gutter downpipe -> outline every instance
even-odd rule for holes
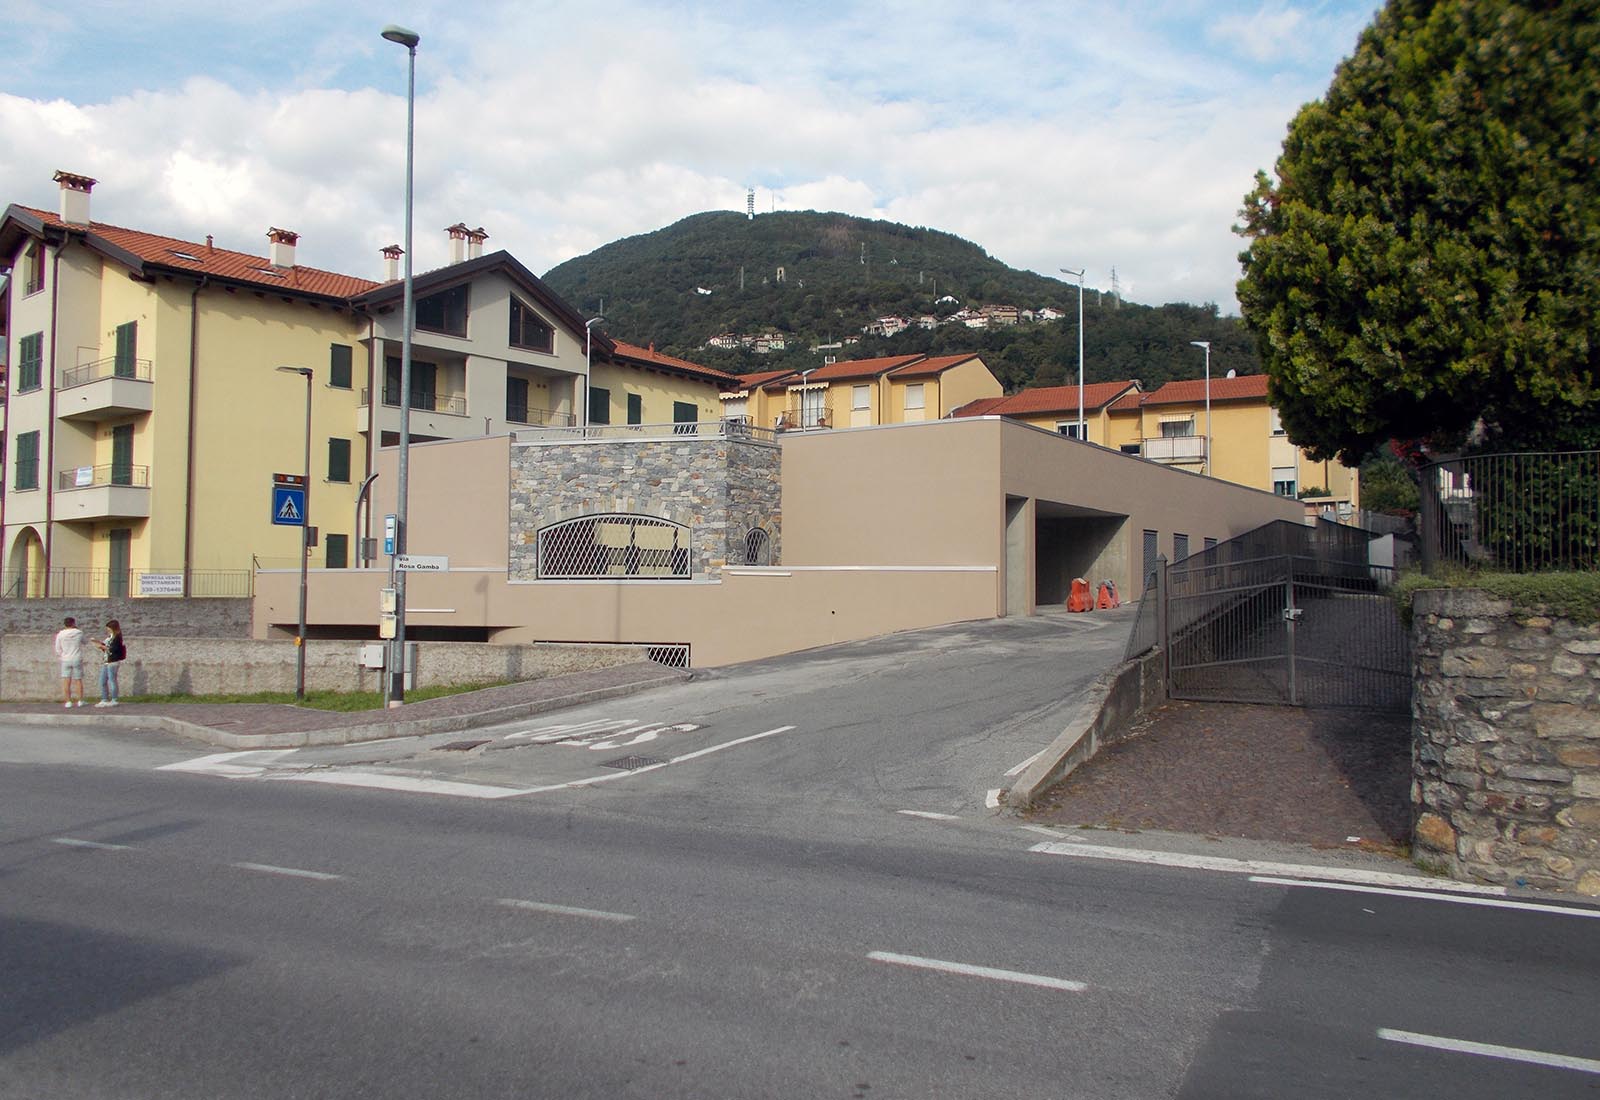
[[[51,321],[50,373],[47,403],[47,421],[49,444],[49,460],[40,471],[46,493],[43,597],[51,596],[51,569],[53,542],[53,510],[55,487],[53,480],[54,454],[57,441],[56,434],[57,345],[59,334],[59,273],[61,253],[70,241],[70,233],[64,231],[52,258],[51,291]]]
[[[194,501],[196,494],[196,455],[198,348],[198,313],[197,302],[200,292],[209,284],[209,276],[202,275],[191,293],[191,313],[188,376],[187,438],[186,445],[186,498],[183,565],[183,590],[185,597],[192,597],[192,571],[194,528]],[[254,579],[252,574],[252,592]]]

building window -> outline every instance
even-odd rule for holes
[[[1076,420],[1068,422],[1057,422],[1057,429],[1058,434],[1075,439],[1080,438],[1079,431],[1079,423]]]
[[[136,376],[137,331],[137,322],[133,321],[117,326],[115,330],[115,352],[113,362],[113,373],[116,378],[131,378]]]
[[[537,575],[541,578],[640,578],[685,579],[690,576],[690,529],[666,520],[641,515],[609,514],[581,517],[548,526],[537,533]]]
[[[531,307],[513,297],[510,304],[510,324],[509,341],[512,346],[544,352],[553,352],[554,329],[544,322]]]
[[[1142,446],[1138,443],[1122,444],[1120,448],[1121,453],[1135,456],[1139,456],[1142,452]]]
[[[1269,415],[1270,431],[1273,436],[1281,436],[1286,434],[1285,430],[1281,422],[1281,417],[1279,411],[1275,408],[1269,408]]]
[[[327,534],[325,538],[325,567],[329,569],[343,569],[348,568],[348,536],[344,534]]]
[[[588,420],[590,424],[607,425],[611,423],[609,390],[604,388],[593,387],[589,388],[589,411]]]
[[[439,408],[437,393],[437,364],[412,359],[410,378],[410,404],[413,409],[421,411],[451,411]],[[401,380],[403,371],[401,359],[390,357],[385,361],[384,405],[392,407],[400,407],[402,393]]]
[[[463,337],[467,336],[468,286],[463,284],[416,300],[414,306],[415,325],[416,329]]]
[[[529,381],[524,378],[508,376],[506,380],[506,411],[505,418],[509,423],[529,424]]]
[[[1173,537],[1173,558],[1175,562],[1181,561],[1189,556],[1189,540],[1187,534],[1175,533]]]
[[[870,387],[866,385],[857,385],[852,387],[852,411],[870,411]]]
[[[1145,528],[1143,532],[1143,573],[1145,580],[1145,586],[1147,590],[1153,583],[1152,579],[1158,567],[1158,531]]]
[[[42,242],[33,241],[26,250],[24,257],[24,295],[30,295],[41,291],[44,286],[44,259]]]
[[[819,387],[800,391],[800,404],[801,426],[807,428],[827,426],[826,407],[826,388]]]
[[[19,360],[17,366],[17,392],[25,392],[40,389],[42,382],[42,332],[21,337],[19,344]]]
[[[750,529],[745,538],[745,559],[744,564],[754,566],[768,566],[772,565],[771,540],[767,531],[759,527]]]
[[[1193,416],[1177,418],[1170,418],[1162,420],[1159,426],[1161,436],[1165,438],[1182,437],[1193,437],[1195,433],[1195,424]]]
[[[1276,495],[1291,497],[1297,496],[1298,489],[1297,482],[1297,473],[1295,467],[1274,467],[1272,471],[1273,491]]]
[[[16,453],[13,466],[14,470],[14,480],[13,487],[18,490],[30,490],[38,488],[40,434],[37,430],[19,434],[16,438]]]
[[[693,434],[697,430],[693,427],[698,421],[698,406],[690,402],[673,401],[673,422],[675,426],[675,432],[682,434]]]
[[[916,383],[906,385],[905,398],[905,410],[921,410],[925,408],[925,388],[923,383]]]
[[[1208,551],[1216,547],[1219,541],[1214,537],[1205,537],[1203,541],[1204,549]]]
[[[342,344],[331,344],[330,349],[329,378],[328,385],[333,388],[352,389],[352,364],[353,350],[351,346]]]
[[[629,393],[626,397],[627,413],[627,425],[639,425],[643,423],[642,410],[642,395]]]
[[[350,482],[351,440],[342,438],[329,438],[328,443],[328,465],[327,480],[331,482]]]

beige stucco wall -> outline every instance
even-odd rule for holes
[[[718,420],[723,415],[719,387],[707,381],[697,381],[618,363],[596,362],[591,369],[590,387],[609,390],[610,424],[617,425],[627,424],[627,394],[638,394],[642,400],[641,424],[669,424],[673,422],[674,402],[692,403],[697,407],[700,421]]]

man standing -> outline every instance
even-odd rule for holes
[[[83,706],[84,678],[82,648],[85,634],[76,626],[75,618],[68,616],[64,621],[64,627],[54,637],[54,652],[60,663],[60,673],[62,680],[63,706],[70,709],[75,705],[79,707]],[[74,680],[76,684],[76,698],[75,703],[72,691]]]

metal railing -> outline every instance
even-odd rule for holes
[[[1206,437],[1193,435],[1187,436],[1170,436],[1148,437],[1141,441],[1141,457],[1157,461],[1174,462],[1201,462],[1205,456]]]
[[[147,488],[149,484],[149,466],[113,463],[64,469],[57,472],[57,491],[106,486],[119,486]]]
[[[142,597],[169,597],[183,594],[183,573],[181,569],[165,570],[151,569],[119,571],[104,569],[54,567],[48,570],[7,570],[0,574],[0,598],[66,597],[71,598]],[[248,598],[253,595],[253,573],[249,570],[192,570],[189,574],[189,597]]]
[[[505,418],[508,423],[535,426],[572,426],[576,424],[576,417],[571,413],[508,404]]]
[[[443,395],[431,392],[413,392],[410,404],[412,412],[437,413],[460,416],[465,416],[467,411],[465,394]],[[401,396],[398,390],[390,390],[386,388],[382,395],[382,406],[397,409],[401,408]],[[370,388],[362,388],[360,402],[363,407],[369,405],[372,397]]]
[[[60,386],[64,389],[86,384],[105,378],[120,378],[149,382],[152,377],[152,364],[150,359],[128,359],[111,356],[62,370]]]
[[[752,426],[745,417],[729,419],[646,425],[587,425],[571,427],[555,427],[520,429],[512,433],[513,443],[529,443],[574,442],[587,440],[640,441],[685,436],[699,438],[740,439],[766,443],[776,443],[776,430]]]
[[[1600,451],[1587,451],[1484,454],[1438,461],[1420,468],[1420,522],[1422,563],[1427,572],[1449,564],[1519,573],[1561,570],[1600,570]]]
[[[777,427],[777,431],[802,431],[821,430],[831,428],[831,415],[827,408],[795,408],[787,409],[780,415]]]

